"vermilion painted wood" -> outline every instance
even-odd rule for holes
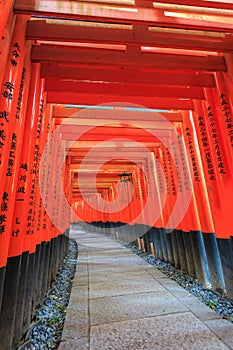
[[[157,161],[159,162],[163,170],[162,170],[165,177],[165,182],[162,187],[162,193],[159,195],[164,195],[165,197],[165,201],[162,212],[162,216],[164,221],[164,227],[171,229],[172,227],[173,226],[168,227],[168,222],[174,206],[176,201],[177,193],[177,184],[176,187],[176,194],[174,195],[173,196],[172,191],[171,180],[169,170],[168,157],[166,153],[166,149],[164,145],[162,145],[160,149],[158,149],[155,153]],[[173,161],[170,166],[174,167],[173,168],[173,175],[175,179],[177,176],[177,170],[173,163]],[[158,173],[157,176],[159,175]]]
[[[198,145],[197,137],[191,121],[189,112],[185,111],[182,112],[183,122],[182,126],[183,130],[184,139],[186,146],[187,152],[191,160],[193,159],[193,164],[195,164],[196,171],[195,172],[191,162],[191,171],[193,178],[193,187],[195,194],[197,208],[200,221],[201,227],[202,232],[207,233],[214,232],[214,228],[212,215],[210,206],[209,201],[208,193],[205,178],[203,175],[203,169],[202,162]]]
[[[60,46],[48,45],[43,45],[39,46],[33,45],[31,58],[33,62],[48,62],[74,64],[86,66],[86,67],[94,65],[101,67],[137,67],[157,70],[162,69],[169,69],[173,70],[180,69],[207,71],[226,71],[226,66],[223,57],[217,56],[209,56],[205,57],[201,56],[183,55],[168,54],[140,53],[115,52],[116,50],[95,49]]]
[[[18,96],[20,89],[21,78],[23,69],[25,49],[25,42],[24,32],[27,18],[24,16],[19,16],[16,21],[13,34],[11,40],[6,64],[3,77],[2,78],[3,83],[0,87],[1,91],[0,98],[0,111],[2,112],[1,121],[1,131],[2,135],[1,140],[0,156],[1,160],[0,165],[0,172],[2,176],[4,171],[8,166],[7,164],[8,160],[9,150],[11,142],[12,133],[14,128],[15,121],[16,107],[17,109]],[[19,56],[19,51],[15,51],[15,42],[19,46],[18,50],[22,48],[22,52]],[[12,64],[12,60],[16,62],[16,64]],[[22,28],[21,32],[19,32],[19,28]],[[16,60],[14,55],[17,55]]]
[[[129,159],[125,159],[125,157],[119,157],[121,158],[111,159],[109,160],[103,164],[101,164],[101,166],[99,170],[100,174],[105,173],[115,174],[115,172],[118,176],[119,174],[119,169],[123,171],[121,172],[128,171],[132,171],[131,167],[134,165],[134,161]],[[78,172],[80,163],[80,159],[75,156],[71,156],[70,159],[70,169],[73,170],[74,178],[78,176]],[[92,162],[91,161],[88,165],[89,172],[96,171],[96,166],[97,165]],[[142,163],[147,159],[147,155],[141,155],[142,159],[141,163]]]
[[[233,150],[232,133],[233,127],[232,123],[233,119],[233,109],[232,90],[232,86],[233,82],[229,78],[230,73],[226,74],[216,73],[215,76],[216,76],[217,88],[214,89],[217,111],[218,111],[219,121],[220,127],[228,149],[227,153],[228,153],[231,159],[230,161],[232,165],[233,157]],[[229,72],[230,71],[231,67],[228,67]],[[228,84],[231,83],[231,86]]]
[[[85,169],[87,166],[88,172],[85,176],[86,181],[89,181],[89,177],[93,175],[92,174],[92,172],[96,172],[95,164],[101,164],[103,159],[103,152],[102,154],[102,158],[100,154],[96,156],[96,159],[92,158],[87,161],[85,157],[89,155],[88,154],[78,158],[76,156],[72,156],[71,159],[71,165],[70,170],[71,168],[74,172],[74,176],[76,173],[77,175],[79,170],[82,165],[85,165]],[[108,162],[109,165],[114,165],[116,170],[117,169],[118,169],[120,165],[122,169],[122,173],[124,171],[123,167],[131,165],[136,162],[137,163],[142,163],[146,161],[147,157],[147,155],[138,155],[134,153],[129,153],[130,156],[131,157],[127,156],[127,154],[121,155],[118,156],[116,152],[116,156],[108,157],[113,160]],[[101,170],[98,171],[98,176],[103,177],[112,178],[114,173],[112,175],[111,169],[105,169],[105,167],[103,171],[101,166]],[[115,172],[115,177],[116,175],[119,181],[119,169],[118,172]],[[132,161],[126,161],[123,159],[130,159],[130,158],[134,160]],[[92,181],[93,181],[93,177],[92,177]],[[75,175],[74,178],[76,178]]]
[[[45,183],[46,171],[50,170],[46,168],[41,169],[41,161],[42,155],[45,150],[45,146],[49,137],[49,132],[51,132],[52,118],[52,109],[49,104],[46,107],[46,93],[44,89],[41,91],[40,102],[42,102],[40,113],[42,117],[40,128],[40,136],[38,140],[39,154],[38,161],[37,174],[33,175],[36,182],[36,196],[35,201],[36,203],[34,207],[35,208],[34,225],[33,229],[35,238],[33,243],[31,245],[31,251],[33,251],[37,244],[41,244],[41,242],[49,241],[51,239],[50,234],[48,227],[51,227],[47,224],[50,222],[49,216],[46,212],[46,206],[42,198],[42,186],[44,190],[46,185]],[[41,171],[44,175],[44,179],[43,184],[40,180],[39,172]],[[51,176],[49,179],[49,184],[51,187]],[[61,207],[58,202],[59,210]],[[44,228],[44,224],[46,224],[46,228]],[[46,198],[47,196],[43,197]]]
[[[89,135],[85,137],[85,135],[80,137],[79,136],[78,140],[83,141],[87,140],[92,141],[106,141],[106,135]],[[149,136],[146,138],[143,136],[139,136],[141,135],[137,136],[134,136],[132,140],[135,142],[139,142],[142,144],[150,142],[154,142],[155,143],[159,142],[159,140]],[[76,134],[72,133],[65,133],[67,134],[62,134],[62,140],[73,141],[75,141],[78,136]],[[116,135],[109,135],[109,139],[112,140],[110,139],[116,138]],[[121,134],[118,136],[122,138],[126,136],[124,134]],[[168,136],[166,135],[161,135],[161,137],[164,136]]]
[[[92,140],[92,136],[100,136],[103,138],[104,136],[107,141],[110,137],[112,138],[117,137],[118,139],[121,138],[128,137],[129,139],[130,140],[137,136],[138,137],[145,138],[145,141],[148,141],[148,137],[151,140],[155,140],[155,142],[159,142],[156,138],[165,135],[169,136],[170,134],[169,130],[163,129],[155,129],[158,136],[155,136],[149,132],[144,131],[143,129],[123,128],[104,127],[92,128],[86,132],[86,128],[77,127],[75,130],[74,126],[72,130],[72,128],[68,129],[64,128],[61,132],[63,136],[68,135],[73,135],[79,137],[80,140],[89,140],[88,137]]]
[[[99,145],[97,141],[92,141],[88,140],[90,141],[76,141],[72,142],[70,141],[66,141],[66,145],[67,149],[72,149],[72,147],[81,149],[86,148],[90,148],[97,147],[95,146],[101,147],[101,145]],[[145,141],[141,144],[148,148],[149,149],[154,148],[152,147],[157,147],[161,144],[158,142],[159,143],[148,142]],[[127,148],[132,146],[133,145],[129,142],[124,142],[124,147],[126,151],[127,149]],[[109,148],[112,144],[112,147],[118,147],[117,143],[115,142],[109,142]]]
[[[97,153],[96,151],[95,153],[96,157],[101,157],[101,154],[109,154],[111,155],[114,151],[117,156],[126,152],[128,153],[126,154],[131,154],[135,155],[140,154],[141,157],[145,156],[149,151],[148,149],[140,147],[133,147],[129,148],[117,147],[111,148],[113,147],[105,147],[102,149],[98,149]],[[81,149],[80,149],[74,148],[76,149],[71,149],[67,154],[68,157],[80,157],[80,159],[81,159],[86,156],[86,155],[90,150],[91,152],[91,148]],[[107,163],[106,167],[107,167],[108,170],[109,163]],[[112,168],[110,173],[114,173]],[[103,173],[106,169],[104,167]],[[101,173],[102,169],[102,167],[100,171]]]
[[[56,125],[66,122],[68,123],[67,118],[71,118],[70,123],[74,123],[77,118],[80,124],[84,124],[85,119],[92,124],[96,124],[103,121],[108,124],[114,123],[115,124],[122,122],[127,123],[135,123],[142,126],[145,121],[145,126],[148,125],[155,124],[155,122],[161,122],[165,121],[176,122],[182,121],[181,118],[181,114],[178,112],[153,112],[149,109],[148,112],[144,112],[134,111],[125,111],[127,110],[120,111],[116,109],[114,110],[107,110],[109,111],[99,109],[96,115],[96,109],[87,108],[80,110],[73,108],[67,108],[67,112],[62,110],[59,112],[54,111],[53,117]],[[57,107],[59,106],[54,106],[55,111]]]
[[[233,32],[233,25],[226,23],[220,23],[212,21],[206,21],[195,19],[190,19],[171,17],[166,17],[163,12],[163,10],[150,8],[138,8],[131,6],[110,5],[106,6],[91,2],[81,2],[65,0],[61,2],[53,0],[49,2],[45,0],[16,0],[15,2],[14,9],[15,13],[20,13],[29,14],[42,17],[53,17],[65,19],[87,20],[103,22],[152,25],[161,27],[174,28],[181,28],[199,30],[220,31]]]
[[[176,110],[188,109],[193,110],[193,102],[189,99],[180,99],[170,98],[153,98],[149,97],[127,96],[119,96],[113,95],[109,96],[103,95],[95,95],[71,93],[67,92],[63,92],[49,91],[47,97],[48,104],[49,103],[84,105],[98,105],[104,103],[113,104],[113,105],[117,103],[119,107],[128,107],[129,103],[141,105],[143,108],[162,109],[178,109]]]
[[[233,177],[232,160],[232,156],[229,151],[228,144],[229,140],[228,135],[228,131],[225,125],[224,128],[222,121],[229,117],[231,114],[223,115],[225,114],[220,113],[221,108],[227,105],[221,105],[220,95],[225,92],[222,91],[224,90],[216,91],[216,95],[214,90],[206,89],[207,105],[211,107],[211,111],[213,114],[213,120],[214,126],[212,126],[210,121],[209,126],[211,130],[210,134],[214,147],[214,159],[217,169],[216,174],[219,178],[220,189],[221,193],[221,199],[225,208],[229,229],[228,233],[230,237],[233,235],[232,222],[232,210],[231,210],[233,203],[233,189],[232,185]],[[221,169],[218,162],[223,162],[225,172],[221,173]],[[217,133],[217,139],[214,139],[214,134]],[[218,140],[218,149],[216,146]],[[228,122],[227,125],[232,124]],[[218,152],[219,149],[220,155]]]
[[[27,41],[26,46],[24,67],[25,69],[25,74],[22,95],[22,100],[21,109],[19,113],[19,120],[16,121],[14,128],[14,132],[17,136],[18,140],[17,150],[15,154],[14,171],[14,176],[9,179],[8,190],[5,189],[8,193],[13,205],[11,211],[12,209],[11,218],[8,212],[8,220],[6,224],[6,231],[8,231],[10,237],[10,241],[8,253],[8,257],[12,257],[21,255],[23,250],[23,244],[26,236],[25,230],[20,230],[19,223],[22,219],[19,212],[17,210],[19,204],[18,199],[21,199],[23,195],[18,190],[20,186],[24,186],[24,182],[22,178],[20,178],[20,173],[22,176],[21,167],[21,155],[25,150],[23,147],[25,134],[26,114],[27,104],[29,97],[29,91],[31,76],[31,68],[30,55],[31,43]],[[25,212],[23,219],[24,221]]]
[[[13,0],[5,0],[5,1],[2,7],[2,11],[0,13],[0,37],[2,37],[4,30],[13,7]]]
[[[137,135],[144,135],[144,136],[156,134],[160,135],[160,134],[164,132],[168,133],[174,130],[174,126],[170,123],[164,123],[164,122],[148,126],[144,128],[139,125],[133,125],[125,123],[126,124],[112,125],[106,125],[106,123],[98,126],[98,124],[93,125],[89,125],[88,121],[87,119],[86,124],[81,123],[76,125],[72,124],[63,124],[59,126],[59,133],[65,134],[73,133],[79,135],[84,135],[101,134],[112,135],[123,134],[132,136]],[[117,143],[117,138],[115,142]],[[121,141],[119,139],[119,144]]]
[[[146,130],[150,132],[155,132],[158,130],[172,130],[173,128],[172,124],[167,122],[147,122],[140,123],[135,120],[135,121],[130,122],[130,119],[129,122],[125,121],[125,123],[113,123],[115,122],[108,123],[108,121],[103,119],[98,121],[100,123],[96,123],[93,119],[83,119],[77,120],[76,124],[72,123],[65,122],[62,124],[56,123],[56,125],[60,125],[59,130],[59,132],[72,132],[75,130],[82,132],[88,131],[90,128],[94,128],[99,126],[102,127],[106,126],[107,127],[111,127],[121,129],[121,130],[127,128],[138,130],[143,129],[141,130]]]
[[[3,32],[2,37],[0,37],[0,67],[2,67],[2,69],[0,69],[0,86],[2,86],[5,71],[4,67],[6,66],[9,49],[11,41],[12,34],[16,17],[13,13],[9,17]]]
[[[210,51],[227,52],[233,52],[233,38],[230,36],[223,38],[205,35],[194,35],[190,33],[189,36],[181,34],[169,32],[170,33],[163,32],[142,31],[138,31],[114,28],[102,28],[98,27],[55,24],[50,24],[45,21],[34,21],[30,20],[28,24],[26,35],[27,39],[32,40],[39,40],[65,42],[86,43],[107,44],[125,44],[160,47]]]
[[[25,120],[19,111],[18,115],[19,118],[16,117],[22,80],[22,76],[24,64],[25,50],[26,43],[24,35],[26,28],[26,24],[27,18],[24,16],[19,16],[16,20],[13,33],[6,65],[5,67],[5,72],[1,88],[0,103],[1,121],[0,125],[1,133],[1,150],[0,154],[1,160],[0,172],[1,176],[0,199],[1,203],[0,210],[1,223],[0,246],[0,267],[5,266],[7,262],[8,250],[10,242],[11,232],[11,227],[14,208],[17,183],[17,176],[19,169],[20,148],[22,140],[23,123]],[[16,59],[17,65],[12,65],[12,60],[14,59],[15,49],[15,43],[17,43],[20,54]],[[20,111],[22,106],[20,105]]]
[[[176,87],[149,85],[142,84],[112,83],[81,82],[63,81],[57,80],[47,80],[45,87],[46,91],[62,91],[77,92],[79,93],[104,95],[131,96],[133,92],[133,96],[157,97],[172,98],[170,97],[179,98],[183,98],[204,99],[204,94],[203,89],[195,87],[188,88],[180,87]]]
[[[208,132],[208,128],[206,123],[206,131],[201,129],[203,128],[198,125],[205,120],[205,114],[208,112],[203,108],[204,104],[199,101],[195,101],[195,105],[194,120],[197,138],[201,157],[205,180],[207,185],[208,191],[209,202],[213,219],[214,227],[217,238],[225,238],[229,237],[229,226],[227,220],[223,197],[223,190],[221,187],[221,183],[219,174],[217,174],[217,169],[214,160],[214,156],[213,149],[211,144],[212,140]],[[207,138],[207,140],[209,147],[207,151],[204,149],[207,148],[203,146],[203,136]],[[214,169],[215,179],[211,179],[208,171]],[[206,159],[206,153],[209,153],[208,158],[211,162],[207,164]],[[208,134],[204,135],[202,134],[207,131]],[[209,167],[212,163],[212,168]],[[204,119],[199,119],[203,117]],[[204,143],[206,142],[204,139]]]
[[[21,229],[25,231],[24,250],[22,251],[28,251],[31,249],[35,234],[33,234],[33,223],[28,220],[29,210],[34,208],[35,202],[35,196],[33,196],[33,184],[35,187],[34,194],[38,188],[36,182],[34,184],[35,176],[33,173],[34,160],[35,156],[34,154],[36,150],[35,146],[37,142],[37,135],[39,120],[41,96],[43,94],[44,84],[39,75],[40,71],[40,65],[36,64],[37,65],[32,65],[32,77],[30,85],[29,96],[29,101],[27,107],[27,113],[25,129],[24,140],[24,146],[27,145],[28,147],[28,152],[21,152],[21,164],[24,164],[21,169],[20,178],[19,176],[18,186],[22,186],[22,180],[21,175],[26,175],[26,179],[25,194],[17,198],[24,199],[17,202],[17,210],[15,213],[16,216],[18,212],[19,217],[21,217]],[[27,166],[28,171],[25,171],[25,163]],[[34,197],[33,204],[31,196]]]
[[[162,228],[160,227],[165,227],[164,223],[163,208],[163,202],[165,194],[164,195],[165,189],[165,184],[162,182],[161,184],[159,179],[158,164],[158,157],[160,148],[158,148],[154,147],[152,153],[151,160],[153,165],[152,172],[152,176],[154,176],[155,185],[154,190],[156,198],[157,202],[158,201],[160,209],[160,215],[157,220],[155,224],[155,227]]]
[[[52,225],[51,220],[46,210],[45,209],[47,207],[49,200],[49,196],[44,196],[45,200],[42,202],[43,210],[42,208],[41,220],[42,222],[40,230],[42,235],[42,241],[50,241],[51,239],[51,232],[49,229]],[[49,104],[46,104],[45,116],[43,119],[43,127],[44,131],[42,131],[41,135],[45,134],[44,135],[45,138],[44,141],[51,136],[52,132],[53,119],[52,116],[53,106]],[[50,167],[49,166],[45,161],[41,170],[42,171],[44,176],[40,179],[40,191],[41,195],[46,193],[46,186],[50,186],[50,179],[48,175],[50,171]],[[49,163],[50,158],[49,153],[49,149],[45,149],[41,148],[41,154],[43,151],[43,156],[47,161],[47,163]],[[47,122],[49,119],[49,125],[46,125],[45,121]],[[42,167],[42,165],[39,166]]]
[[[180,86],[200,86],[213,87],[215,86],[215,82],[213,74],[209,73],[184,72],[182,70],[174,72],[171,70],[159,71],[156,65],[154,70],[148,70],[146,66],[139,70],[135,67],[131,67],[128,69],[120,67],[118,68],[96,68],[96,66],[92,66],[91,68],[64,65],[60,65],[53,63],[42,63],[41,68],[41,76],[46,79],[50,78],[61,79],[84,80],[100,81],[119,82],[150,84]]]
[[[159,3],[174,4],[192,6],[204,7],[211,8],[222,9],[226,9],[233,10],[233,5],[231,0],[224,1],[220,0],[219,1],[203,0],[161,0],[157,0],[155,1]],[[145,1],[149,1],[151,0],[147,0]]]
[[[120,170],[122,174],[125,171],[131,171],[131,167],[135,164],[135,162],[130,160],[130,159],[121,158],[117,158],[115,159],[109,160],[105,163],[101,165],[100,170],[106,171],[110,170],[112,171],[110,172],[118,170],[118,175]],[[81,164],[81,160],[76,158],[77,157],[70,157],[71,161],[70,169],[73,170],[75,176],[79,170],[80,164]],[[96,170],[96,164],[92,162],[90,162],[86,164],[88,164],[88,168],[90,172],[95,172]],[[146,158],[144,157],[141,162],[140,164],[142,164]]]
[[[0,17],[1,15],[4,7],[5,1],[6,0],[0,0]]]

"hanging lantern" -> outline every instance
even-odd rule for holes
[[[132,173],[128,173],[124,172],[124,173],[117,175],[120,176],[120,182],[126,182],[124,183],[131,182],[132,177]]]

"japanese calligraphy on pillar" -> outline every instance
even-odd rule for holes
[[[230,144],[233,149],[233,122],[232,113],[227,96],[223,93],[220,96],[220,100],[222,115],[223,113],[224,120],[226,127],[227,133],[230,143]]]
[[[141,191],[143,201],[144,200],[146,199],[147,191],[147,187],[145,181],[144,173],[142,169],[140,167],[139,171],[140,177]]]
[[[34,221],[36,213],[36,198],[38,186],[38,173],[39,169],[38,168],[40,146],[39,148],[40,133],[42,121],[43,111],[43,100],[41,100],[39,106],[39,110],[37,126],[36,137],[36,143],[34,148],[34,152],[32,166],[31,170],[32,178],[32,184],[30,193],[30,197],[28,213],[27,218],[27,227],[26,234],[30,234],[33,235],[35,230]]]
[[[191,160],[193,172],[194,177],[194,181],[200,182],[200,176],[197,163],[196,155],[194,147],[195,147],[194,142],[192,135],[192,134],[189,127],[186,127],[185,130],[185,135],[187,142],[187,149]]]
[[[16,154],[17,149],[19,145],[19,141],[16,132],[18,124],[17,124],[20,118],[20,114],[22,106],[23,94],[25,78],[26,70],[27,69],[23,68],[22,73],[20,87],[17,104],[16,112],[15,117],[16,119],[14,127],[14,130],[11,136],[11,141],[10,146],[7,163],[6,176],[12,176],[12,172],[14,167]]]
[[[10,149],[8,157],[8,161],[7,166],[8,166],[6,172],[6,176],[12,176],[12,173],[14,165],[15,157],[15,153],[17,146],[17,135],[14,133],[12,133],[12,135]]]
[[[13,47],[11,53],[11,57],[10,61],[12,66],[14,66],[14,67],[18,65],[20,57],[21,52],[21,48],[19,42],[15,42],[13,45]]]
[[[159,158],[160,157],[156,156],[156,169],[157,179],[158,183],[159,193],[164,193],[164,185],[162,175],[161,167],[159,162]]]
[[[0,235],[2,235],[5,231],[6,224],[6,220],[7,218],[6,213],[8,210],[8,208],[9,196],[7,192],[3,192],[3,194],[1,200],[1,206],[0,223]]]
[[[217,132],[216,125],[215,117],[212,110],[211,106],[208,106],[207,111],[208,109],[208,120],[210,128],[210,132],[213,139],[214,148],[216,156],[217,164],[218,169],[220,174],[226,174],[225,167],[225,165],[223,161],[221,148],[220,147],[219,136]]]
[[[147,196],[151,196],[150,197],[152,196],[152,192],[151,185],[149,178],[149,167],[148,162],[144,164],[144,169],[146,176],[144,176],[144,180],[146,189]]]
[[[5,99],[5,103],[3,105],[3,109],[0,110],[0,150],[4,150],[3,149],[7,140],[7,135],[6,130],[9,130],[9,125],[8,127],[10,114],[9,111],[9,104],[13,99],[15,88],[14,82],[10,80],[8,80],[3,83],[3,85],[1,93],[2,97]],[[14,42],[10,53],[10,61],[12,66],[15,67],[18,65],[20,57],[20,46],[18,42]],[[23,89],[24,79],[25,75],[25,71],[24,70],[21,81],[22,91]],[[0,157],[0,166],[2,163],[2,154]],[[12,163],[12,160],[8,160],[8,162]],[[18,99],[18,103],[19,105],[19,101]],[[17,90],[16,93],[18,93]]]
[[[38,219],[36,224],[37,224],[36,230],[40,232],[41,227],[42,225],[41,220],[42,222],[42,217],[43,205],[42,198],[40,198],[38,210],[38,215],[37,219]]]
[[[168,177],[168,171],[166,159],[165,154],[166,151],[162,151],[163,168],[163,169],[165,177],[166,185],[166,192],[168,196],[170,193],[170,189]]]
[[[154,168],[154,164],[151,160],[149,163],[151,177],[150,175],[150,188],[151,194],[156,192],[156,183],[154,174],[155,170]],[[153,154],[152,156],[154,156]]]
[[[16,200],[19,201],[24,201],[24,195],[26,194],[25,190],[26,190],[25,186],[27,179],[28,168],[28,164],[26,163],[22,163],[20,166],[21,172],[20,170],[20,175],[18,183],[17,194],[18,194]]]
[[[6,164],[5,175],[8,179],[5,183],[5,188],[8,193],[9,190],[9,196],[10,206],[12,209],[12,205],[17,197],[17,193],[19,190],[15,181],[18,177],[17,178],[19,163],[19,154],[23,131],[24,121],[23,123],[21,112],[23,100],[23,94],[26,71],[25,67],[23,68],[21,77],[20,88],[18,95],[17,105],[17,109],[18,117],[15,116],[14,128],[12,133],[8,150],[8,156]],[[19,227],[20,223],[17,217],[14,222],[15,226],[15,229],[11,231],[11,227],[9,224],[10,219],[13,215],[13,211],[5,208],[8,216],[8,229],[13,237],[17,237],[19,235],[20,231]],[[13,188],[15,182],[15,188],[13,191]]]
[[[171,189],[171,193],[174,197],[175,196],[177,195],[175,179],[175,175],[172,164],[172,159],[171,155],[169,151],[167,151],[168,170],[169,172],[170,181]]]
[[[212,157],[209,144],[207,130],[206,124],[203,116],[199,116],[198,119],[198,125],[199,127],[201,144],[203,148],[205,155],[205,162],[207,166],[209,178],[209,180],[216,180],[215,170],[214,170]]]
[[[134,188],[135,194],[135,198],[138,200],[140,200],[139,185],[138,187],[137,177],[135,172],[133,172],[132,175],[132,183]]]
[[[14,85],[12,82],[8,81],[4,83],[3,86],[4,87],[3,90],[2,94],[4,98],[8,99],[6,100],[11,100],[13,99]],[[4,113],[7,113],[5,110]]]
[[[186,158],[185,150],[183,141],[181,136],[177,134],[176,139],[176,140],[172,145],[172,149],[173,157],[177,171],[178,181],[178,190],[179,192],[183,192],[184,190],[189,191],[191,188],[190,183],[190,179],[188,165]]]
[[[18,98],[16,109],[16,111],[15,118],[18,119],[20,118],[20,113],[22,105],[23,97],[23,93],[25,80],[26,70],[27,69],[23,68],[21,81],[20,86]]]
[[[46,184],[46,179],[47,173],[46,175],[47,170],[48,158],[48,145],[46,145],[44,151],[44,156],[43,154],[44,159],[42,171],[42,174],[40,183],[40,187],[41,193],[45,194]],[[42,198],[40,199],[39,210],[41,211],[39,214],[39,220],[37,229],[40,230],[41,227],[44,230],[48,229],[47,228],[47,213],[45,209],[44,211],[44,207],[42,202]]]

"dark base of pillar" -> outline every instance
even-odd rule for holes
[[[0,311],[1,309],[2,299],[4,287],[5,274],[6,268],[5,266],[1,268],[0,269]]]
[[[180,259],[180,268],[182,272],[186,274],[188,271],[186,256],[184,243],[182,231],[180,230],[176,230],[177,243],[178,247],[178,251]]]
[[[150,243],[149,233],[148,232],[143,235],[145,249],[147,253],[150,253],[150,247],[149,243]]]
[[[27,281],[26,282],[25,301],[24,311],[22,329],[22,334],[24,335],[28,329],[31,320],[32,314],[32,301],[34,289],[33,287],[34,277],[35,256],[35,253],[31,254],[29,254],[28,261]]]
[[[175,268],[179,269],[181,268],[179,252],[178,248],[178,244],[177,239],[176,230],[173,230],[171,234],[172,251],[173,251],[174,264]]]
[[[39,292],[38,288],[39,280],[40,260],[41,254],[41,245],[37,245],[36,248],[35,257],[35,261],[33,279],[33,287],[32,306],[32,315],[33,315],[38,305],[38,296]]]
[[[19,281],[17,297],[17,303],[15,319],[14,324],[14,331],[13,335],[12,348],[14,349],[18,347],[22,336],[22,326],[24,310],[25,302],[26,287],[28,266],[29,256],[28,252],[26,252],[22,254],[20,270],[20,274]]]
[[[203,233],[203,238],[205,246],[206,254],[207,257],[210,274],[211,286],[213,290],[219,293],[225,293],[226,289],[223,274],[222,266],[218,248],[216,237],[214,233]]]
[[[55,240],[53,237],[50,242],[50,248],[49,265],[49,275],[48,280],[49,286],[50,286],[53,280],[53,266],[54,252],[54,248]]]
[[[44,265],[45,247],[45,242],[42,242],[39,247],[40,251],[38,259],[38,273],[36,286],[35,295],[35,307],[36,309],[39,305],[41,301],[42,293],[42,285],[43,281]]]
[[[184,245],[185,249],[186,258],[187,264],[188,274],[192,277],[196,277],[195,266],[194,262],[192,246],[191,237],[191,233],[189,232],[182,232]]]
[[[209,271],[207,258],[206,255],[204,243],[201,231],[191,231],[192,243],[193,256],[194,260],[196,274],[198,281],[207,287],[210,288],[211,285],[210,280],[210,275]]]
[[[150,231],[151,231],[150,235],[151,241],[152,242],[154,246],[155,256],[158,260],[159,257],[159,252],[158,239],[158,235],[156,231],[157,229],[154,227],[152,227]]]
[[[168,258],[168,262],[173,265],[174,265],[174,259],[172,246],[172,242],[171,238],[172,232],[166,232],[165,234],[166,236],[167,250]]]
[[[230,239],[223,239],[217,238],[217,243],[221,260],[223,272],[226,288],[227,297],[231,299],[233,299],[233,251]]]
[[[8,258],[5,274],[4,290],[3,291],[2,303],[0,319],[0,342],[2,350],[11,350],[11,346],[13,338],[14,324],[16,312],[17,302],[17,295],[19,279],[20,270],[21,262],[21,256],[16,256],[18,257]]]
[[[45,245],[44,266],[43,273],[43,279],[41,295],[43,299],[44,298],[50,286],[49,275],[49,264],[51,249],[51,242],[46,242]]]
[[[164,260],[162,245],[161,235],[160,233],[160,229],[156,229],[156,238],[158,250],[158,257],[160,260]]]
[[[168,255],[167,248],[166,233],[164,229],[162,227],[159,231],[160,240],[161,244],[163,259],[163,261],[168,262]]]
[[[231,245],[233,250],[233,236],[231,236],[230,239]]]

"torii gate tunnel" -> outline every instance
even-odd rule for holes
[[[140,248],[196,278],[207,287],[233,299],[233,59],[233,5],[231,0],[81,0],[0,0],[0,170],[1,176],[0,199],[0,337],[2,350],[15,348],[26,331],[37,307],[54,280],[68,249],[70,223],[82,225],[86,231],[99,232],[136,244]]]

